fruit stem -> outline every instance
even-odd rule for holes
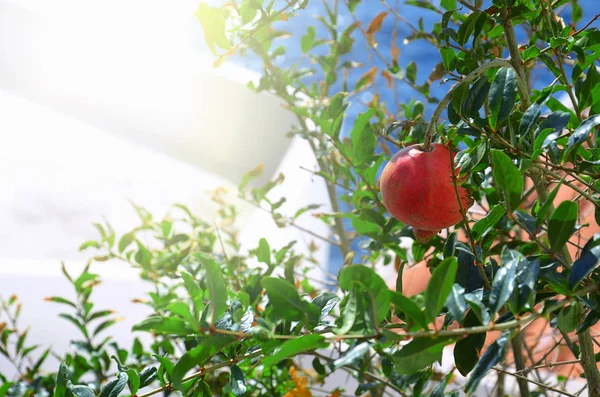
[[[426,151],[431,151],[432,149],[431,145],[433,135],[436,131],[437,123],[442,113],[445,109],[452,99],[453,92],[460,86],[466,84],[468,85],[484,75],[487,70],[492,68],[509,67],[514,68],[517,72],[517,87],[522,98],[529,98],[526,81],[523,81],[521,76],[513,64],[507,60],[498,58],[491,61],[480,66],[465,77],[449,90],[449,91],[440,102],[433,113],[425,134],[424,141],[421,150]]]

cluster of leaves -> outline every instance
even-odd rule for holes
[[[250,170],[239,186],[239,197],[270,213],[278,227],[299,227],[298,218],[311,215],[331,226],[331,235],[321,236],[302,228],[310,238],[339,250],[344,260],[338,275],[313,281],[305,272],[322,265],[310,255],[296,253],[294,243],[272,248],[266,235],[254,250],[242,250],[235,227],[236,209],[220,191],[213,196],[220,209],[217,223],[209,223],[180,204],[161,220],[137,206],[142,225],[119,237],[109,224],[97,225],[100,239],[84,243],[81,248],[99,250],[91,262],[114,260],[130,263],[155,288],[141,303],[154,313],[132,330],[149,333],[153,341],[148,347],[137,340],[129,350],[98,336],[117,321],[110,310],[95,310],[90,296],[99,279],[88,266],[77,279],[64,272],[74,288],[75,298],[48,298],[72,310],[60,316],[81,330],[81,340],[72,341],[73,351],[64,356],[57,375],[39,372],[48,350],[13,382],[5,378],[0,396],[16,396],[44,391],[59,396],[147,396],[178,391],[184,395],[310,396],[312,388],[337,371],[347,371],[358,383],[354,393],[380,396],[387,390],[409,395],[452,396],[474,392],[490,370],[507,371],[506,353],[510,345],[516,358],[521,355],[520,331],[538,318],[548,319],[582,363],[591,392],[600,384],[588,329],[600,319],[597,266],[600,260],[600,235],[580,245],[581,225],[580,203],[590,203],[600,215],[600,157],[595,130],[600,123],[597,61],[600,48],[600,33],[592,27],[575,27],[582,17],[577,1],[495,0],[484,10],[479,2],[443,0],[440,8],[428,0],[405,0],[408,4],[440,16],[434,27],[414,26],[384,1],[382,11],[364,29],[358,20],[344,28],[339,21],[340,6],[352,16],[366,1],[324,2],[324,11],[300,38],[280,30],[310,2],[290,0],[279,10],[275,1],[243,0],[216,9],[202,3],[197,12],[208,46],[219,56],[217,63],[238,52],[261,60],[264,75],[252,89],[274,93],[297,117],[298,124],[290,133],[308,141],[318,161],[319,169],[307,170],[326,181],[332,212],[317,212],[319,205],[307,205],[289,217],[281,209],[285,199],[271,200],[270,190],[286,181],[281,175],[262,187],[251,184],[261,169]],[[398,148],[436,140],[457,149],[455,182],[470,189],[481,213],[464,211],[462,223],[425,244],[413,243],[408,250],[400,241],[413,236],[410,228],[390,216],[380,200],[377,178],[383,164]],[[419,81],[415,62],[401,68],[395,34],[387,57],[378,48],[379,32],[388,18],[411,28],[405,42],[423,41],[439,50],[440,61],[424,83]],[[426,262],[433,273],[425,292],[409,297],[402,292],[402,270],[407,262]],[[25,347],[25,332],[19,332],[15,324],[2,326],[1,353],[19,366],[34,348]],[[396,93],[404,83],[426,100],[387,104],[377,82],[380,76]],[[453,347],[456,370],[467,377],[465,383],[434,365]],[[300,40],[302,55],[289,66],[277,61],[286,53],[286,40]],[[364,65],[353,57],[353,49],[360,36],[378,65]],[[381,263],[399,268],[395,291],[390,289],[375,268]],[[575,191],[578,196],[553,207],[559,191]],[[299,357],[312,357],[312,368],[304,368],[305,377],[298,376]],[[434,80],[448,85],[442,99],[434,96]],[[538,89],[531,83],[539,73],[553,82]],[[487,333],[502,330],[501,336],[484,349]],[[517,45],[515,27],[526,33],[526,45]],[[573,19],[568,23],[558,16],[569,7]],[[351,123],[346,116],[352,107],[361,111]],[[521,395],[529,395],[528,384],[520,381]],[[368,104],[361,101],[365,92],[373,93]],[[544,364],[529,359],[528,367]],[[15,303],[11,300],[2,306],[9,310]],[[342,390],[327,391],[339,397]]]

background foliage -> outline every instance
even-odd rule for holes
[[[516,377],[522,396],[561,390],[565,384],[543,385],[507,368],[510,349],[517,372],[547,364],[523,357],[522,330],[540,317],[557,329],[584,371],[589,395],[599,395],[600,381],[590,328],[600,319],[597,266],[600,255],[598,236],[582,242],[582,205],[593,206],[598,220],[600,159],[596,128],[600,123],[600,88],[597,62],[600,51],[600,33],[574,0],[495,0],[491,2],[405,0],[404,4],[422,8],[439,20],[430,31],[400,15],[400,4],[378,3],[382,10],[368,25],[355,20],[341,28],[338,16],[342,6],[353,15],[361,0],[323,2],[326,12],[313,22],[326,28],[326,36],[317,35],[316,26],[307,26],[302,35],[286,35],[286,22],[305,11],[307,0],[279,4],[273,1],[243,0],[217,8],[201,3],[196,14],[218,64],[236,54],[260,60],[264,68],[260,83],[249,88],[276,94],[299,121],[290,134],[308,141],[320,166],[311,172],[325,180],[333,211],[324,213],[316,204],[300,209],[290,218],[279,211],[284,201],[273,201],[268,192],[285,181],[282,174],[262,187],[251,184],[261,167],[249,171],[239,185],[239,197],[269,212],[279,227],[297,227],[298,217],[316,216],[331,227],[331,236],[309,235],[340,250],[344,263],[338,274],[314,281],[306,272],[324,266],[309,255],[296,254],[293,241],[282,247],[272,247],[266,238],[248,253],[242,250],[234,227],[237,210],[220,191],[213,193],[221,218],[213,225],[179,204],[162,220],[137,206],[141,226],[119,237],[108,224],[97,224],[98,240],[85,242],[81,248],[94,252],[88,267],[78,276],[64,272],[74,289],[69,296],[48,298],[66,309],[61,316],[81,332],[55,375],[39,370],[52,349],[27,345],[27,332],[17,326],[21,308],[15,296],[2,302],[0,352],[18,368],[19,379],[1,379],[0,396],[42,395],[67,396],[169,395],[308,396],[319,392],[319,385],[331,372],[346,371],[359,382],[358,390],[335,389],[322,392],[335,396],[361,393],[441,396],[473,393],[489,371]],[[401,147],[438,141],[458,150],[454,165],[461,170],[454,182],[470,189],[477,203],[478,212],[463,211],[463,221],[425,245],[414,243],[409,253],[400,246],[400,237],[412,237],[412,230],[389,216],[380,198],[377,180],[384,162]],[[139,269],[140,277],[156,287],[142,303],[154,312],[132,330],[152,334],[152,345],[117,346],[107,334],[116,320],[112,310],[96,310],[91,296],[99,280],[92,267],[114,258]],[[424,82],[414,61],[401,68],[395,39],[378,35],[386,19],[409,27],[412,33],[405,41],[435,47],[440,61]],[[426,262],[433,274],[425,292],[409,298],[402,293],[402,270],[410,258]],[[445,346],[453,346],[456,371],[467,377],[464,384],[432,364],[441,361]],[[386,68],[360,63],[349,57],[357,37],[361,37],[371,58]],[[412,89],[417,98],[407,103],[381,101],[380,91]],[[396,290],[390,290],[375,268],[378,263],[399,268]],[[289,41],[299,44],[303,53],[293,64],[280,66]],[[554,76],[551,84],[535,90],[532,82],[540,71]],[[344,117],[350,103],[359,103],[364,110],[351,121]],[[575,190],[576,197],[553,205],[559,190]],[[485,338],[492,330],[501,334],[484,350]],[[442,84],[443,97],[433,96],[432,87]],[[386,53],[379,51],[381,41],[392,43]],[[341,134],[343,124],[350,123],[349,134]],[[516,42],[515,27],[524,38]],[[560,18],[569,9],[570,19]]]

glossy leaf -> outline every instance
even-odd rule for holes
[[[600,263],[600,246],[596,246],[588,250],[584,249],[582,252],[581,257],[574,262],[570,270],[568,281],[569,286],[572,290],[595,269]]]
[[[152,316],[133,326],[133,331],[142,331],[153,332],[157,334],[187,335],[193,333],[194,331],[185,320],[179,317],[172,316],[170,317]]]
[[[266,291],[269,297],[269,303],[273,308],[274,314],[280,318],[284,318],[290,321],[299,321],[306,320],[312,324],[316,324],[320,317],[320,311],[318,307],[312,303],[308,302],[300,297],[295,287],[285,280],[273,277],[266,277],[261,280],[261,285]]]
[[[523,116],[519,128],[519,134],[521,137],[526,136],[530,132],[537,121],[541,113],[542,105],[538,103],[533,103],[527,110]]]
[[[516,287],[512,294],[509,302],[512,307],[511,309],[515,314],[525,310],[532,310],[535,302],[536,291],[535,287],[538,279],[540,265],[540,261],[536,258],[526,260],[522,260],[517,254],[513,259],[518,259],[516,281]]]
[[[486,142],[482,140],[471,148],[463,150],[456,155],[455,159],[456,167],[459,171],[460,174],[466,174],[473,170],[481,161],[484,158],[487,151],[487,147]]]
[[[465,290],[463,287],[458,284],[454,284],[446,302],[446,306],[456,321],[462,324],[464,319],[465,313],[468,307],[467,303],[464,298]]]
[[[456,341],[456,337],[444,336],[443,337],[425,338],[415,338],[410,342],[402,347],[395,355],[395,358],[405,358],[417,356],[423,352],[433,348],[434,349],[441,347],[443,347]]]
[[[491,152],[492,154],[492,166],[493,178],[505,201],[510,209],[515,209],[519,206],[524,185],[523,177],[518,169],[513,163],[509,156],[501,151],[495,150]]]
[[[363,265],[351,265],[343,268],[339,274],[339,284],[342,289],[347,291],[358,285],[360,289],[361,293],[366,295],[373,306],[375,313],[375,318],[378,323],[384,320],[389,312],[390,300],[390,291],[385,282],[373,269]]]
[[[205,280],[208,286],[211,310],[211,323],[215,323],[218,318],[224,313],[227,308],[227,286],[220,267],[218,263],[213,260],[204,259],[202,262],[205,272]]]
[[[182,381],[186,373],[191,369],[198,366],[202,366],[212,357],[227,346],[237,341],[236,337],[233,337],[222,335],[216,336],[199,337],[198,345],[184,354],[178,361],[173,368],[171,376],[174,388],[181,391]]]
[[[515,279],[520,262],[527,262],[524,256],[517,251],[509,249],[505,246],[502,252],[501,257],[502,265],[495,275],[492,284],[492,290],[490,296],[489,308],[491,317],[492,316],[497,313],[510,297],[515,287]]]
[[[562,333],[569,333],[577,329],[579,323],[580,309],[577,301],[573,301],[570,305],[563,307],[560,311],[558,315],[557,321],[558,327]]]
[[[332,370],[335,370],[344,367],[344,366],[354,364],[358,360],[365,356],[365,354],[369,351],[370,345],[368,342],[362,342],[350,348],[339,358],[332,362]]]
[[[140,385],[141,388],[145,387],[149,385],[156,380],[158,371],[156,367],[146,367],[139,373]]]
[[[504,332],[495,342],[491,344],[475,367],[465,386],[465,390],[468,395],[474,392],[481,381],[491,368],[500,362],[504,354],[506,345],[510,338],[510,332]]]
[[[323,336],[318,334],[307,334],[294,339],[284,342],[276,352],[266,357],[262,362],[265,367],[269,367],[277,364],[281,361],[289,357],[295,356],[301,353],[326,346]]]
[[[425,311],[427,320],[431,322],[437,317],[451,292],[458,268],[457,257],[451,257],[446,259],[445,259],[436,267],[428,284],[425,295],[426,299],[426,304]]]
[[[415,323],[419,325],[424,329],[428,329],[428,322],[423,311],[420,308],[414,301],[400,293],[392,291],[391,296],[391,300],[395,307],[396,312],[402,312],[411,319]]]
[[[479,354],[485,342],[486,334],[483,333],[479,334],[470,334],[465,338],[458,341],[454,348],[454,358],[455,364],[460,373],[465,376],[473,369],[479,360]],[[476,315],[473,311],[469,311],[465,317],[464,326],[468,328],[483,325]]]
[[[488,232],[494,228],[497,224],[506,214],[505,208],[500,205],[497,205],[491,209],[486,216],[475,223],[472,228],[472,234],[474,239],[478,240],[484,237]]]
[[[69,387],[70,394],[74,397],[96,397],[96,396],[94,392],[90,387],[83,385],[73,385]]]
[[[321,313],[318,321],[323,321],[326,317],[340,300],[340,299],[336,294],[329,292],[324,292],[318,296],[313,299],[312,303],[320,309]]]
[[[245,381],[243,372],[237,365],[233,365],[230,369],[230,377],[229,384],[231,388],[232,393],[236,396],[241,396],[245,394],[247,389]]]
[[[462,114],[468,117],[474,118],[479,115],[479,111],[485,102],[489,92],[490,88],[490,84],[488,81],[487,77],[484,76],[475,82],[470,89],[464,102],[462,106]]]
[[[127,385],[128,380],[129,378],[126,372],[121,372],[117,375],[117,379],[112,380],[103,387],[98,397],[117,397],[124,389]]]
[[[512,67],[503,67],[498,70],[492,83],[490,89],[488,108],[490,112],[488,120],[492,128],[496,129],[497,124],[505,120],[510,114],[513,108],[515,101],[517,89],[516,72]]]
[[[563,179],[557,185],[550,193],[547,198],[538,211],[536,218],[537,218],[536,223],[537,227],[541,226],[544,222],[550,210],[553,206],[555,198],[559,190],[562,185]]]
[[[394,364],[396,371],[400,374],[411,375],[429,366],[437,361],[441,361],[443,349],[443,345],[437,345],[429,349],[421,351],[421,353],[413,356],[403,357],[399,357],[397,352],[393,357]]]
[[[577,221],[578,213],[578,204],[570,201],[564,201],[555,209],[550,218],[548,224],[548,237],[552,250],[558,253],[566,243],[574,232]]]
[[[370,127],[370,121],[376,111],[371,107],[367,112],[363,113],[358,116],[350,133],[352,144],[352,154],[355,161],[359,164],[369,161],[372,157],[377,143],[377,137]]]
[[[358,311],[359,287],[355,286],[349,293],[347,297],[346,303],[342,309],[341,313],[340,322],[340,326],[334,331],[338,334],[345,334],[349,332],[353,327],[357,317]]]
[[[564,156],[565,159],[583,143],[588,137],[594,127],[600,125],[600,115],[594,115],[583,121],[579,126],[568,139],[566,150]]]
[[[54,397],[65,397],[67,390],[67,385],[69,378],[68,368],[65,362],[61,362],[57,375],[56,380],[56,386],[54,392]]]

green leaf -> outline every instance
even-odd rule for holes
[[[318,307],[321,311],[319,321],[323,321],[325,318],[331,311],[340,300],[340,299],[336,294],[329,292],[324,292],[318,296],[313,299],[312,303]]]
[[[136,325],[131,329],[134,331],[143,331],[152,332],[158,334],[180,335],[183,336],[191,334],[196,331],[188,325],[187,321],[179,317],[172,316],[168,317],[156,316],[151,316]]]
[[[93,248],[100,249],[101,247],[100,243],[96,241],[92,240],[90,240],[85,242],[79,247],[79,251],[82,251],[88,248]]]
[[[334,361],[331,366],[332,372],[347,365],[351,365],[362,358],[368,351],[371,345],[367,342],[362,342],[350,348],[339,358]]]
[[[203,258],[202,263],[205,270],[205,280],[208,286],[210,298],[210,303],[212,311],[211,314],[211,323],[214,324],[219,317],[227,310],[227,286],[221,269],[218,263],[210,259],[202,257]]]
[[[457,0],[441,0],[441,4],[440,2],[441,7],[442,7],[447,10],[454,10],[457,8],[456,1]]]
[[[460,84],[455,87],[452,93],[452,97],[451,102],[453,108],[458,115],[463,114],[463,110],[462,110],[468,95],[469,95],[469,88],[468,84]]]
[[[443,307],[447,299],[451,292],[458,268],[457,257],[450,257],[445,259],[436,267],[428,284],[425,294],[426,301],[425,308],[426,317],[429,322],[433,322]]]
[[[266,357],[263,361],[263,365],[267,368],[277,364],[281,361],[289,357],[295,356],[299,354],[307,351],[325,347],[327,344],[325,341],[323,336],[318,334],[307,334],[291,340],[284,342],[276,352]]]
[[[416,356],[421,354],[422,352],[432,348],[443,347],[454,342],[458,338],[447,336],[442,337],[424,338],[415,338],[410,342],[406,345],[401,348],[394,356],[396,358],[407,358]]]
[[[494,228],[497,224],[506,214],[505,208],[500,205],[496,205],[496,206],[492,208],[486,216],[478,221],[473,225],[472,230],[473,239],[477,241],[484,237],[488,232]]]
[[[127,384],[129,378],[127,372],[119,372],[116,379],[112,380],[103,387],[98,397],[116,397],[123,391]]]
[[[211,7],[201,2],[195,14],[196,17],[202,26],[204,33],[204,37],[207,45],[213,54],[217,56],[216,46],[220,47],[226,50],[230,50],[231,46],[226,35],[226,21],[219,9]]]
[[[568,282],[570,288],[573,289],[595,269],[600,263],[600,246],[588,246],[595,241],[592,238],[586,245],[582,251],[580,258],[575,261],[571,267]]]
[[[197,317],[200,311],[204,305],[203,300],[203,292],[199,286],[198,282],[188,273],[184,272],[181,272],[181,276],[184,282],[185,287],[188,292],[191,299],[193,300],[195,312],[195,316]]]
[[[69,378],[68,368],[65,362],[61,362],[58,373],[57,372],[56,386],[54,392],[54,397],[66,397],[67,385]]]
[[[537,121],[541,113],[542,105],[538,103],[533,103],[527,110],[523,116],[519,128],[519,135],[522,137],[527,135],[531,130]]]
[[[417,69],[416,62],[412,61],[407,65],[406,70],[406,77],[410,82],[414,84],[416,83]]]
[[[262,175],[262,174],[264,170],[264,164],[261,163],[253,169],[244,174],[238,187],[238,190],[242,191],[249,183],[257,177]]]
[[[580,309],[577,301],[573,301],[570,305],[562,308],[558,315],[557,321],[559,330],[564,333],[569,333],[577,329],[579,322]]]
[[[241,369],[237,365],[233,365],[230,370],[230,376],[229,385],[231,388],[232,393],[236,396],[241,396],[245,394],[247,389],[245,382],[244,375]]]
[[[548,237],[551,247],[554,252],[558,253],[566,243],[574,232],[577,221],[578,213],[578,204],[575,202],[567,201],[563,201],[556,209],[551,216],[548,223]]]
[[[209,385],[204,381],[202,381],[201,389],[199,393],[196,397],[212,397],[212,393]]]
[[[474,118],[479,115],[479,111],[485,102],[489,92],[490,84],[486,76],[483,76],[475,82],[469,90],[468,94],[462,106],[462,112],[461,114],[469,117]]]
[[[198,327],[198,322],[196,318],[190,311],[188,304],[178,301],[176,301],[169,304],[167,308],[170,313],[177,315],[181,317],[186,320],[191,327]]]
[[[362,0],[349,0],[348,3],[348,7],[350,12],[354,12],[354,11],[356,7],[360,2]]]
[[[301,298],[294,286],[285,280],[273,277],[266,277],[261,280],[261,284],[268,294],[269,299],[269,303],[273,308],[273,315],[278,318],[285,319],[289,321],[299,321],[306,320],[310,324],[316,324],[320,316],[320,310],[313,304]]]
[[[360,289],[361,293],[367,296],[373,306],[376,321],[379,323],[385,319],[389,311],[391,291],[388,288],[384,280],[372,269],[363,265],[351,265],[343,268],[339,274],[339,284],[342,289],[346,291],[352,290],[357,285]]]
[[[223,335],[217,335],[219,336],[201,337],[198,338],[198,345],[184,354],[174,366],[171,377],[175,389],[181,390],[183,378],[189,370],[197,366],[203,366],[207,361],[226,347],[236,342],[237,338]]]
[[[391,291],[391,299],[392,303],[395,307],[396,312],[401,311],[407,316],[412,319],[412,321],[419,325],[424,329],[428,329],[428,322],[423,312],[415,302],[409,298],[395,291]]]
[[[458,341],[454,348],[454,360],[457,368],[462,375],[465,376],[473,369],[479,360],[479,354],[485,342],[486,334],[482,333],[483,334],[470,334],[465,338]],[[464,323],[464,327],[468,327],[481,326],[482,324],[478,318],[474,311],[470,310],[466,315]]]
[[[521,56],[522,56],[523,61],[526,61],[535,58],[540,54],[540,50],[538,49],[536,45],[533,45],[528,48],[524,50]]]
[[[140,388],[146,387],[156,380],[158,372],[158,369],[155,367],[145,367],[139,374],[140,384]]]
[[[65,304],[70,306],[76,308],[76,304],[64,298],[60,297],[48,297],[43,300],[48,301],[49,301],[57,303]]]
[[[515,279],[518,265],[522,261],[527,261],[524,256],[517,251],[511,250],[505,246],[501,254],[502,265],[496,273],[493,280],[489,306],[490,314],[493,317],[509,299],[515,287]]]
[[[505,120],[510,114],[514,106],[517,89],[516,78],[516,71],[511,67],[504,67],[499,69],[491,85],[489,99],[489,103],[488,107],[490,112],[488,120],[492,129],[496,129],[497,124]]]
[[[600,125],[600,115],[594,115],[587,119],[582,122],[569,138],[567,143],[567,147],[564,156],[565,159],[567,159],[571,153],[579,147],[588,137],[593,128]]]
[[[271,263],[271,251],[270,246],[266,240],[267,239],[261,238],[259,241],[259,245],[257,251],[257,257],[259,261],[268,265],[272,264]]]
[[[466,149],[458,153],[455,158],[456,168],[460,170],[459,174],[463,175],[468,173],[476,167],[481,161],[484,158],[487,151],[487,145],[485,141],[481,139],[476,145],[471,148]]]
[[[446,71],[451,71],[453,70],[452,65],[453,62],[456,57],[456,53],[454,49],[449,47],[441,47],[440,49],[440,53],[442,60],[442,62]]]
[[[549,211],[553,205],[554,200],[562,184],[563,180],[561,180],[548,196],[546,200],[542,205],[539,210],[537,214],[536,227],[538,227],[542,225]]]
[[[71,385],[69,388],[71,394],[75,397],[96,397],[95,393],[94,392],[90,387],[82,385]]]
[[[536,291],[536,285],[538,277],[540,265],[540,262],[537,258],[532,260],[519,260],[517,266],[517,274],[516,278],[517,288],[514,290],[509,302],[511,306],[511,310],[516,314],[521,312],[521,311],[533,309],[535,303]]]
[[[412,375],[437,361],[441,361],[443,349],[443,345],[439,345],[423,351],[418,355],[406,357],[397,357],[398,352],[392,357],[396,371],[400,374],[407,375]]]
[[[493,150],[492,153],[492,165],[493,177],[506,203],[510,210],[514,210],[519,206],[524,185],[524,180],[519,170],[512,162],[509,156],[501,151]]]
[[[14,384],[10,382],[6,382],[1,385],[0,386],[0,397],[5,397],[13,385]],[[55,394],[54,394],[55,396],[57,395]]]
[[[49,348],[43,352],[40,356],[30,371],[31,374],[37,374],[42,365],[45,361],[49,354],[51,350],[51,348]]]
[[[133,233],[128,233],[123,235],[119,241],[118,245],[119,253],[123,253],[126,248],[135,240],[135,237]]]
[[[301,39],[301,48],[303,53],[306,53],[313,48],[316,34],[316,30],[313,26],[309,26],[307,30],[307,32]]]
[[[359,292],[360,290],[358,286],[354,286],[347,296],[347,301],[342,310],[340,318],[341,322],[341,326],[334,331],[338,334],[345,334],[351,330],[356,320],[358,310],[358,306]]]
[[[158,370],[158,374],[160,377],[161,381],[165,382],[164,378],[164,374],[165,372],[170,380],[171,376],[171,375],[173,371],[174,367],[175,364],[171,362],[168,358],[157,355],[153,355],[157,360],[160,364],[160,366]]]
[[[465,290],[463,287],[458,284],[453,284],[451,292],[446,302],[446,306],[456,321],[462,324],[464,319],[465,313],[468,307],[466,302],[464,298]]]
[[[461,25],[458,30],[458,37],[457,42],[462,46],[467,42],[470,36],[473,32],[475,27],[475,23],[479,17],[481,13],[479,12],[472,12],[467,18]]]
[[[352,143],[352,152],[354,161],[358,164],[362,164],[371,160],[377,143],[377,138],[375,134],[371,129],[370,124],[371,119],[375,113],[375,108],[371,108],[364,113],[358,115],[350,134]]]
[[[465,386],[465,391],[468,395],[474,392],[482,379],[492,367],[499,363],[502,358],[503,357],[506,345],[510,338],[510,332],[504,332],[486,351],[475,367]]]

